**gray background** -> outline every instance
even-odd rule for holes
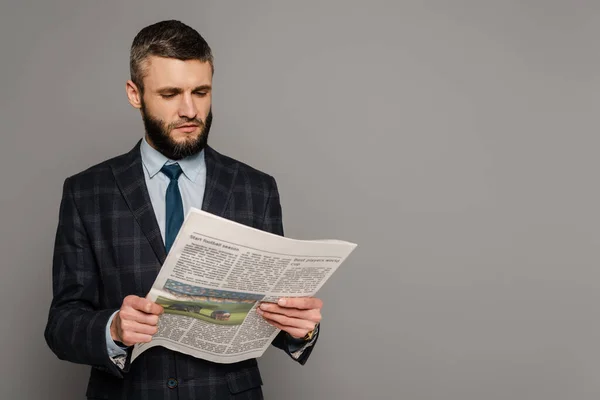
[[[286,235],[297,238],[337,238],[358,242],[359,248],[319,293],[325,302],[323,331],[318,348],[305,368],[296,365],[273,348],[260,360],[267,399],[597,399],[600,394],[600,271],[599,266],[600,222],[598,110],[600,105],[600,4],[596,1],[505,0],[489,1],[185,1],[3,1],[0,11],[0,122],[0,164],[1,344],[0,399],[82,399],[89,368],[59,361],[45,345],[43,334],[51,292],[51,256],[63,178],[131,148],[143,134],[140,116],[127,102],[123,85],[128,77],[128,50],[135,33],[145,25],[167,18],[181,19],[201,32],[212,46],[216,59],[214,122],[210,143],[219,150],[276,176],[281,189]]]

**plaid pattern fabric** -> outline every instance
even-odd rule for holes
[[[105,330],[109,318],[126,296],[132,294],[144,297],[150,289],[166,257],[164,245],[146,187],[138,142],[130,152],[97,165],[65,180],[56,236],[53,264],[53,297],[45,333],[47,344],[60,359],[93,366],[86,395],[90,398],[107,399],[262,399],[261,379],[255,359],[233,364],[216,364],[158,347],[147,350],[131,365],[128,360],[122,370],[112,362],[107,352]],[[283,235],[280,200],[275,180],[270,176],[206,147],[207,180],[203,204],[203,210],[255,228]],[[289,354],[285,335],[282,331],[272,344]],[[312,350],[310,345],[296,361],[304,365]]]

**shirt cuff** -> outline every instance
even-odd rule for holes
[[[118,311],[115,311],[111,316],[108,321],[106,327],[106,344],[109,357],[115,361],[115,357],[125,356],[127,353],[127,347],[122,347],[116,344],[112,338],[110,331],[110,327],[113,319]]]
[[[312,339],[308,342],[301,338],[295,338],[290,335],[286,333],[286,341],[290,355],[297,360],[303,353],[306,349],[314,345],[318,334],[319,328],[318,323],[315,328],[314,333]]]

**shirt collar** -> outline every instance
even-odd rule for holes
[[[166,157],[157,150],[150,146],[145,137],[143,138],[140,148],[142,161],[151,179],[158,173],[165,164],[169,164],[178,163],[184,174],[190,181],[195,182],[201,170],[205,167],[204,150],[194,155],[175,161]]]

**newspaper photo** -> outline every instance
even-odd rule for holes
[[[187,215],[174,243],[147,297],[165,309],[159,320],[159,329],[150,343],[135,344],[130,362],[150,347],[159,346],[217,363],[232,363],[262,356],[280,330],[266,322],[255,310],[261,302],[275,302],[282,297],[312,297],[358,245],[338,240],[295,240],[259,230],[192,208]]]

